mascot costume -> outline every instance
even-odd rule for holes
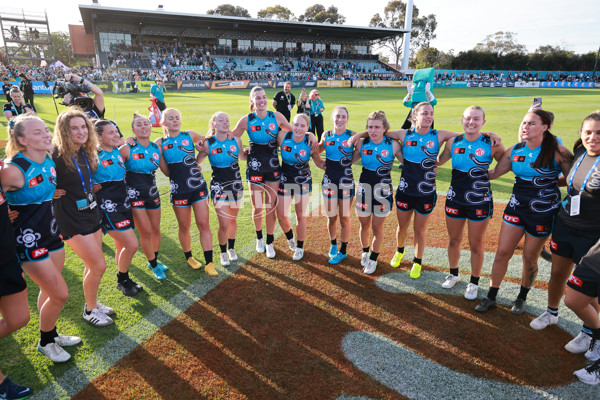
[[[412,113],[412,109],[420,102],[429,102],[433,107],[438,103],[431,90],[434,85],[435,68],[428,68],[426,69],[420,69],[416,71],[413,76],[412,84],[407,86],[408,93],[403,100],[404,106],[411,109],[408,114],[404,123],[401,129],[409,129],[411,126],[411,122],[410,118]]]

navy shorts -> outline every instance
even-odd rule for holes
[[[3,259],[0,263],[0,297],[18,293],[26,289],[26,283],[23,277],[23,273],[19,262],[15,254],[4,254]]]
[[[209,194],[207,188],[206,183],[203,183],[198,190],[191,192],[179,194],[180,193],[171,193],[171,197],[170,200],[172,205],[176,207],[190,207],[194,203],[207,199]]]
[[[557,218],[553,230],[550,245],[552,253],[563,257],[572,259],[575,264],[579,264],[582,257],[597,243],[600,238],[600,234],[597,232],[593,232],[582,230],[580,230],[570,227],[563,222],[561,218]]]
[[[492,201],[481,204],[473,205],[463,205],[447,199],[445,205],[445,213],[448,218],[459,219],[467,219],[471,221],[483,221],[493,216],[493,203]]]
[[[376,216],[387,216],[391,210],[393,199],[393,195],[392,186],[389,184],[376,184],[372,186],[368,184],[364,186],[360,183],[359,183],[356,195],[355,204],[356,211],[360,214],[372,214]]]
[[[437,195],[435,192],[425,197],[419,197],[407,195],[397,189],[396,194],[396,208],[401,211],[407,212],[408,211],[414,210],[420,214],[425,215],[430,214],[434,210],[437,200]]]
[[[247,169],[247,179],[250,184],[261,185],[265,183],[274,182],[279,182],[281,173],[279,171],[261,172],[253,172],[251,173],[250,169]]]
[[[287,183],[280,182],[278,190],[278,196],[288,197],[289,196],[303,195],[310,194],[312,190],[312,181],[309,180],[308,182],[301,184],[296,183],[292,182],[285,182]]]
[[[600,275],[592,270],[592,269],[584,265],[578,265],[568,280],[567,285],[574,290],[590,297],[598,297],[600,294]]]
[[[147,194],[142,195],[138,190],[133,187],[127,187],[128,199],[130,203],[133,208],[142,209],[160,209],[161,203],[160,196],[158,190],[155,186],[149,190]]]
[[[538,214],[534,213],[527,207],[522,207],[516,208],[509,205],[506,206],[503,216],[504,222],[510,225],[524,228],[526,233],[533,237],[540,238],[547,238],[551,233],[553,228],[555,215],[554,213],[548,214]]]
[[[109,213],[107,212],[102,212],[102,218],[101,223],[103,232],[114,231],[114,230],[123,231],[134,228],[133,217],[131,211],[121,212],[117,211]]]
[[[355,188],[354,184],[341,184],[337,185],[333,183],[329,183],[327,184],[322,184],[322,194],[324,198],[330,199],[347,200],[353,198],[355,194]]]

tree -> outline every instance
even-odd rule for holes
[[[429,43],[436,38],[435,31],[437,27],[436,17],[432,14],[420,17],[418,8],[413,6],[411,34],[411,41],[410,54],[413,58],[419,50],[429,47]],[[394,0],[389,2],[384,9],[383,16],[378,13],[372,17],[369,26],[376,27],[382,27],[400,29],[405,28],[404,24],[406,16],[406,2],[399,0]],[[381,40],[377,42],[380,48],[388,49],[395,57],[397,65],[403,54],[404,35],[401,35]]]
[[[62,62],[66,65],[72,67],[74,64],[75,59],[74,58],[69,34],[65,32],[60,31],[51,33],[52,42],[54,49],[55,59]]]
[[[247,17],[251,17],[251,16],[248,10],[242,7],[229,4],[220,4],[217,8],[208,10],[206,14],[216,14],[219,10],[220,15],[227,16]]]
[[[258,11],[257,16],[260,18],[275,19],[286,20],[295,20],[294,14],[287,8],[280,5],[268,7]]]
[[[322,4],[316,4],[306,9],[304,14],[300,15],[298,19],[299,21],[310,22],[324,23],[337,24],[344,24],[346,18],[338,12],[338,8],[334,6],[330,6],[327,10]]]
[[[482,42],[478,43],[473,50],[480,51],[486,51],[494,53],[499,57],[509,53],[526,54],[526,46],[521,44],[516,41],[516,33],[499,31],[495,33],[487,35]]]
[[[437,69],[449,69],[451,64],[452,55],[439,50],[433,47],[428,47],[419,50],[413,60],[413,67],[417,69],[433,67]]]

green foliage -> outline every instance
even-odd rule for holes
[[[324,23],[337,24],[344,24],[346,18],[338,12],[338,8],[334,6],[330,6],[327,10],[323,5],[319,4],[315,4],[306,9],[304,14],[300,15],[298,19],[299,21],[310,22]]]
[[[219,14],[225,16],[252,17],[247,9],[240,6],[236,6],[229,4],[222,4],[214,9],[207,10],[207,14],[217,14],[217,11],[219,11]]]
[[[294,14],[287,8],[280,5],[273,6],[267,7],[258,11],[257,16],[260,18],[274,19],[287,20],[295,20]]]
[[[505,55],[510,53],[523,54],[527,53],[525,45],[518,43],[516,39],[517,34],[513,32],[507,32],[499,31],[495,33],[487,35],[482,42],[478,43],[473,50],[484,52],[490,52],[498,55],[499,56]]]
[[[69,67],[73,67],[75,59],[74,57],[69,34],[65,32],[59,31],[57,32],[52,32],[51,35],[53,46],[54,48],[55,60],[59,60]]]
[[[432,40],[436,38],[435,31],[437,27],[437,22],[434,14],[419,17],[419,9],[413,4],[411,35],[411,45],[410,50],[412,59],[419,50],[427,48]],[[400,29],[405,28],[406,10],[406,2],[399,0],[393,0],[388,3],[384,9],[383,15],[375,14],[370,21],[369,26],[393,28]],[[398,65],[403,52],[404,35],[379,40],[377,44],[380,48],[384,48],[390,51],[394,56]]]
[[[422,49],[418,51],[415,57],[412,61],[411,66],[417,69],[433,67],[437,69],[446,69],[450,68],[451,63],[452,59],[452,55],[439,50],[433,47],[428,47]]]

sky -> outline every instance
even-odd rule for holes
[[[517,42],[525,45],[528,51],[532,52],[542,45],[560,46],[579,54],[598,51],[600,44],[600,0],[499,0],[494,2],[483,0],[415,0],[414,4],[419,10],[420,15],[427,14],[435,14],[438,24],[436,31],[437,37],[430,45],[446,52],[452,50],[454,54],[471,49],[488,35],[500,31],[508,31],[516,33]],[[296,0],[256,1],[238,0],[204,0],[198,1],[168,0],[130,0],[126,2],[115,0],[100,0],[100,5],[110,7],[122,7],[125,3],[129,9],[154,10],[162,3],[167,11],[203,14],[223,3],[227,3],[247,8],[252,17],[256,17],[258,11],[266,7],[278,4],[288,8],[297,16],[303,14],[305,9],[318,1],[300,2]],[[372,0],[366,1],[352,0],[354,1],[321,2],[326,8],[334,4],[346,18],[346,25],[367,26],[372,16],[377,13],[382,13],[389,0]],[[78,4],[92,4],[91,0],[58,0],[47,11],[51,31],[68,31],[68,24],[82,24]],[[26,11],[43,11],[49,4],[47,0],[29,0],[23,4]]]

